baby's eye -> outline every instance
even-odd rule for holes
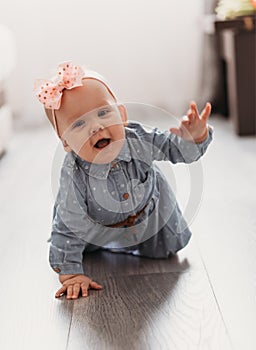
[[[78,121],[74,123],[72,129],[80,127],[83,125],[84,125],[85,121],[84,123],[84,120],[78,120]]]
[[[103,110],[99,110],[98,113],[98,117],[101,117],[106,115],[109,111],[109,109],[101,109]]]

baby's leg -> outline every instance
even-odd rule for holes
[[[170,254],[170,248],[166,243],[163,236],[162,232],[160,231],[159,233],[155,234],[151,237],[145,241],[139,244],[136,250],[134,250],[133,255],[152,258],[168,258]]]
[[[158,233],[146,241],[133,246],[126,247],[120,248],[116,248],[102,247],[101,250],[105,250],[114,253],[119,253],[130,254],[138,256],[154,258],[168,258],[168,257],[170,253],[171,252],[167,251],[166,245],[163,241],[162,234]],[[92,246],[91,250],[92,252],[94,249]]]
[[[106,250],[114,253],[124,253],[129,254],[133,252],[136,249],[137,245],[136,247],[132,247],[116,248],[107,248],[103,247],[102,250]]]
[[[152,237],[145,241],[136,245],[121,248],[116,248],[102,247],[102,250],[111,251],[109,252],[116,253],[121,253],[130,254],[138,256],[154,258],[167,258],[170,254],[170,248],[171,250],[170,244],[166,243],[163,237],[163,232],[159,232],[159,233],[152,236]]]
[[[99,250],[101,250],[102,247],[100,246],[95,245],[87,242],[84,250],[83,253],[87,253],[92,252]]]
[[[167,258],[173,255],[180,250],[186,246],[191,236],[191,231],[187,228],[182,234],[178,235],[174,233],[168,229],[168,224],[157,233],[155,234],[147,240],[139,244],[135,250],[131,253],[134,255],[153,258]]]
[[[105,250],[110,252],[119,253],[128,253],[132,252],[135,248],[131,247],[121,248],[111,248],[103,246],[98,246],[93,244],[87,243],[85,248],[83,252],[84,253],[88,253],[100,250]],[[134,249],[131,249],[132,248]]]

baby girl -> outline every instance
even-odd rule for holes
[[[95,72],[89,71],[68,61],[59,65],[57,75],[50,80],[41,80],[36,82],[35,89],[37,97],[44,106],[46,114],[67,152],[61,170],[60,185],[53,212],[52,230],[50,240],[49,261],[52,268],[58,275],[62,286],[56,293],[56,298],[66,293],[68,299],[76,299],[80,296],[87,296],[89,288],[102,289],[101,285],[85,274],[83,266],[83,257],[86,253],[101,249],[113,252],[121,252],[139,256],[154,258],[167,258],[186,246],[191,236],[191,232],[184,219],[174,194],[165,177],[153,160],[189,163],[196,161],[203,155],[212,139],[213,127],[207,123],[212,107],[208,102],[200,115],[194,102],[190,103],[190,109],[177,128],[171,128],[163,133],[157,128],[147,131],[140,122],[128,121],[128,111],[124,104],[119,103],[115,95],[103,78]]]

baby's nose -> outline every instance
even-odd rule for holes
[[[99,124],[96,124],[92,125],[90,132],[92,134],[94,134],[100,130],[104,129],[105,128],[101,125]]]

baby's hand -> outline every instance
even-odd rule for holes
[[[91,286],[92,289],[102,289],[103,287],[88,277],[82,274],[78,274],[76,275],[59,275],[59,279],[63,286],[56,292],[55,297],[57,298],[59,297],[66,292],[67,292],[67,299],[77,299],[79,295],[80,290],[81,288],[82,296],[85,297],[88,295],[88,290]]]
[[[208,135],[208,131],[207,120],[210,115],[211,111],[211,103],[207,102],[204,109],[200,116],[195,102],[190,102],[190,108],[186,115],[183,119],[179,128],[170,128],[169,130],[179,136],[186,140],[195,142],[196,143],[202,142],[206,139]]]

